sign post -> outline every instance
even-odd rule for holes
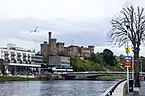
[[[131,64],[129,60],[132,58],[129,56],[128,56],[130,52],[130,48],[128,48],[128,41],[127,43],[127,49],[126,47],[125,51],[127,55],[126,58],[125,67],[127,67],[127,83],[128,89],[127,87],[128,90],[128,94],[129,92],[129,67],[131,67]]]

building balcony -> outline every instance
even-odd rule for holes
[[[15,59],[11,59],[11,60],[12,63],[16,63],[16,60]]]
[[[30,54],[29,56],[28,54],[28,58],[31,58]]]
[[[6,56],[11,55],[8,53],[3,54]]]
[[[11,54],[12,57],[13,55],[13,57],[17,55],[15,54]]]
[[[9,58],[5,58],[5,61],[9,63],[10,63],[10,59]]]
[[[19,53],[17,53],[17,57],[20,57],[23,56]]]
[[[17,60],[18,61],[22,61],[22,59],[18,57]]]
[[[11,52],[11,56],[16,56],[15,52]]]
[[[24,55],[23,54],[23,58],[26,58],[28,56]]]
[[[27,57],[26,53],[22,53],[23,57]]]
[[[9,54],[9,52],[8,51],[4,51],[5,54]]]
[[[26,58],[23,58],[23,61],[26,61]]]

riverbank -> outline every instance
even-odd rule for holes
[[[124,76],[100,76],[96,78],[99,80],[113,80],[122,79],[126,79],[126,77]]]
[[[32,78],[28,78],[15,76],[0,76],[0,81],[40,81],[53,80],[53,78],[51,77],[42,77]]]
[[[13,76],[0,76],[0,81],[41,81],[56,80],[87,80],[102,81],[112,81],[120,79],[126,79],[126,77],[124,76],[100,76],[94,79],[88,79],[90,78],[84,79],[61,79],[50,76],[46,77],[41,77],[29,78],[25,77]]]

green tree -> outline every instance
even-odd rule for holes
[[[116,65],[116,60],[114,56],[112,51],[108,49],[104,49],[103,52],[103,58],[105,63],[111,65],[112,66]]]
[[[144,8],[138,7],[137,6],[137,10],[132,6],[129,7],[123,8],[123,10],[119,13],[121,14],[116,17],[117,18],[112,19],[111,24],[112,24],[112,28],[109,32],[109,36],[108,36],[110,40],[116,44],[120,45],[119,46],[119,47],[123,45],[129,40],[131,42],[133,46],[133,50],[132,50],[134,54],[135,62],[135,85],[136,87],[140,87],[139,72],[139,58],[140,46],[143,40],[144,42],[145,38],[145,19]]]

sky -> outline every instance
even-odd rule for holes
[[[12,43],[24,48],[40,50],[40,44],[44,41],[48,41],[48,32],[51,31],[53,35],[54,38],[57,38],[57,41],[65,42],[67,46],[68,45],[72,44],[88,46],[86,45],[94,45],[95,47],[95,52],[102,52],[105,48],[109,48],[113,51],[115,55],[125,54],[125,52],[124,47],[120,48],[117,47],[107,41],[107,35],[106,35],[109,30],[111,26],[110,22],[113,17],[119,12],[123,9],[121,8],[131,5],[138,6],[145,6],[145,1],[143,0],[0,0],[0,46],[6,46],[8,42],[9,43]],[[32,30],[37,26],[39,26],[38,30],[39,31],[35,33],[31,33],[31,29]],[[141,48],[141,55],[145,56],[145,52],[142,50],[145,48],[143,45]]]

